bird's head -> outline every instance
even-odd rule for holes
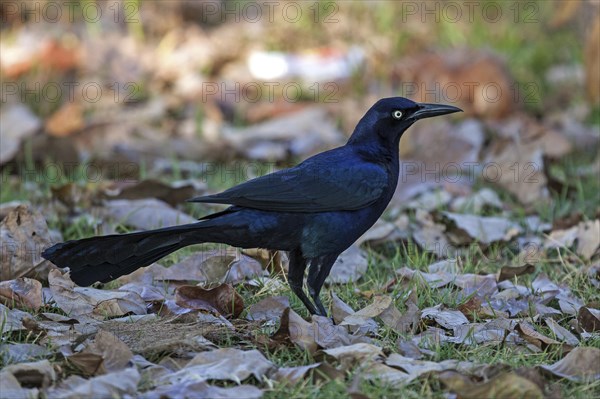
[[[401,136],[412,124],[421,119],[463,111],[461,109],[453,106],[437,104],[422,103],[418,103],[402,97],[391,97],[382,99],[377,102],[370,108],[357,125],[353,134],[349,139],[348,143],[378,142],[393,145],[397,145]]]

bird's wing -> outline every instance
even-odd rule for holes
[[[254,179],[233,187],[221,193],[212,195],[193,198],[189,202],[199,202],[228,204],[263,210],[289,212],[317,212],[355,210],[368,206],[380,198],[388,185],[388,178],[386,170],[380,165],[364,162],[354,162],[323,158],[324,162],[315,161],[301,164],[294,168],[283,170]]]

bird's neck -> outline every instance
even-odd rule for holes
[[[400,135],[395,135],[395,137],[391,137],[384,134],[380,134],[376,131],[376,127],[371,127],[371,129],[361,129],[360,123],[350,138],[346,145],[352,147],[366,160],[383,164],[393,163],[397,164],[399,161],[399,147]]]

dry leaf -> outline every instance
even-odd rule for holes
[[[303,380],[310,371],[315,369],[322,364],[320,363],[316,363],[308,365],[303,366],[287,367],[282,367],[278,368],[276,372],[270,377],[278,382],[282,382],[294,385],[295,384]]]
[[[41,360],[36,362],[15,364],[4,367],[1,371],[12,373],[22,386],[42,388],[49,387],[57,378],[56,372],[48,360]]]
[[[550,318],[545,318],[544,320],[548,326],[556,336],[559,339],[563,340],[569,345],[574,347],[580,344],[579,339],[573,334],[563,327],[558,324],[554,319]],[[583,309],[583,307],[579,310]]]
[[[142,399],[186,398],[207,398],[230,399],[257,399],[262,397],[263,393],[259,388],[251,385],[241,385],[233,387],[224,387],[212,386],[201,380],[199,381],[190,380],[180,384],[168,385],[161,385],[151,391],[146,392],[139,396]]]
[[[570,350],[569,346],[561,343],[542,334],[537,332],[531,325],[525,322],[519,322],[515,327],[515,331],[517,331],[521,337],[531,344],[532,344],[542,350],[546,350],[548,347],[552,346],[563,345],[562,348],[564,350]]]
[[[445,286],[453,280],[454,276],[448,273],[443,272],[437,273],[427,273],[405,267],[398,269],[394,272],[399,275],[403,278],[410,280],[414,280],[418,282],[424,282],[428,286],[432,288],[440,288]]]
[[[361,379],[369,381],[375,381],[399,387],[407,384],[410,380],[409,374],[392,367],[379,363],[374,363],[366,366],[359,375]]]
[[[197,354],[184,368],[172,374],[166,375],[158,381],[158,384],[163,384],[167,382],[173,384],[180,384],[195,380],[230,380],[238,383],[252,376],[261,381],[275,366],[269,361],[257,350],[244,351],[239,349],[231,348],[223,348]]]
[[[316,351],[318,346],[315,339],[313,325],[303,319],[295,312],[289,308],[286,308],[281,317],[280,328],[270,337],[275,343],[288,344],[296,344],[302,349],[312,353]]]
[[[482,366],[469,362],[463,362],[451,359],[438,362],[418,360],[402,356],[396,353],[391,353],[385,362],[387,365],[399,368],[405,371],[408,375],[408,382],[428,373],[435,371],[439,372],[446,370],[457,370],[463,372],[470,372]]]
[[[129,348],[115,335],[107,331],[99,330],[92,343],[86,346],[83,351],[77,353],[67,357],[68,361],[74,364],[83,372],[88,375],[104,374],[124,369],[128,366],[133,354]]]
[[[0,386],[3,388],[1,393],[3,397],[13,399],[30,399],[39,397],[39,390],[35,388],[30,389],[22,388],[18,380],[12,373],[2,370],[0,373]]]
[[[559,377],[565,378],[569,380],[579,382],[592,381],[600,379],[600,349],[591,347],[576,347],[562,359],[551,365],[541,365],[540,367]]]
[[[331,356],[341,363],[342,370],[350,370],[354,365],[371,363],[379,358],[383,357],[383,351],[381,347],[366,343],[359,343],[351,345],[334,348],[322,350],[328,355]]]
[[[49,274],[49,284],[54,300],[61,309],[71,316],[88,315],[97,318],[121,316],[131,313],[136,314],[146,314],[146,305],[143,299],[136,293],[129,291],[121,291],[101,290],[88,287],[76,287],[74,283],[69,278],[67,273],[64,274],[57,270],[51,270]]]
[[[332,297],[331,312],[335,323],[339,325],[347,325],[349,329],[352,333],[358,333],[362,335],[377,331],[378,327],[377,323],[373,319],[369,318],[366,319],[361,317],[358,324],[352,324],[352,320],[349,318],[346,323],[342,324],[348,316],[355,314],[355,311],[350,306],[345,303],[332,291]]]
[[[281,317],[285,309],[289,307],[289,301],[288,297],[280,296],[266,298],[251,306],[247,312],[247,320],[278,321]]]
[[[54,113],[50,117],[45,124],[46,131],[51,135],[57,137],[65,137],[70,135],[79,131],[84,127],[85,123],[83,116],[83,109],[80,104],[73,102],[66,102]]]
[[[10,212],[7,217],[0,222],[0,239],[4,253],[0,261],[0,280],[8,280],[23,277],[39,277],[44,278],[50,263],[41,258],[41,252],[52,244],[45,218],[38,212],[24,205],[20,205]]]
[[[482,173],[485,180],[498,185],[516,196],[521,203],[528,205],[543,200],[548,197],[548,191],[546,185],[547,179],[544,173],[543,151],[537,143],[523,144],[515,138],[507,140],[497,140],[493,141],[484,160],[485,166]]]
[[[434,52],[425,53],[412,57],[403,57],[401,62],[394,66],[392,79],[411,84],[407,88],[411,93],[411,98],[416,101],[427,102],[434,98],[442,102],[454,102],[469,114],[494,118],[501,118],[509,114],[517,107],[512,96],[502,93],[510,93],[513,86],[513,81],[503,60],[497,55],[487,51],[468,49],[454,49],[446,53]],[[488,88],[494,88],[488,93]]]
[[[588,332],[600,331],[600,310],[582,306],[579,310],[577,314],[577,319],[581,328]]]
[[[496,376],[485,382],[474,382],[466,376],[454,371],[444,371],[437,376],[445,386],[452,392],[456,393],[460,398],[469,399],[491,398],[502,399],[511,399],[515,398],[530,399],[543,399],[544,395],[538,385],[531,381],[514,373],[503,373]]]
[[[446,231],[446,226],[435,222],[430,214],[420,209],[417,209],[415,217],[418,223],[418,225],[414,227],[413,238],[422,249],[435,253],[438,257],[447,257],[452,255],[452,248],[445,233]]]
[[[545,248],[549,248],[564,247],[568,248],[572,247],[573,243],[577,240],[576,252],[586,259],[590,259],[597,251],[600,246],[600,218],[593,221],[581,222],[578,225],[565,230],[554,230],[548,237],[544,245]]]
[[[106,201],[104,206],[100,211],[101,214],[119,223],[142,230],[148,230],[163,227],[197,222],[196,219],[182,212],[172,208],[166,203],[157,199],[142,199],[138,200],[114,200]]]
[[[337,129],[334,122],[323,107],[307,107],[292,114],[288,114],[257,125],[242,128],[223,126],[222,134],[219,140],[233,148],[240,154],[250,159],[271,161],[284,159],[290,155],[297,156],[314,154],[324,148],[330,148],[341,143],[343,139],[343,135]],[[294,126],[293,133],[288,126]]]
[[[191,180],[171,183],[167,184],[159,180],[151,179],[148,179],[137,182],[123,181],[116,181],[104,189],[104,196],[108,199],[120,199],[133,200],[149,198],[155,198],[165,202],[172,206],[176,206],[188,199],[199,195],[206,190],[205,185]]]
[[[359,334],[350,335],[347,328],[345,326],[335,325],[331,319],[326,317],[313,315],[312,320],[313,335],[316,343],[322,348],[326,349],[350,345],[355,343],[371,341],[369,339]]]
[[[41,358],[48,358],[53,352],[47,348],[37,344],[21,343],[11,343],[9,344],[4,344],[0,352],[0,359],[5,365],[15,363],[21,363],[34,361]]]
[[[234,284],[256,276],[261,276],[263,273],[262,265],[256,260],[246,255],[242,254],[238,249],[228,248],[224,250],[217,250],[197,252],[185,258],[168,268],[161,269],[152,277],[157,280],[186,281],[191,280],[210,284],[227,282]]]
[[[456,310],[452,310],[442,309],[442,305],[435,305],[437,306],[426,308],[421,310],[421,318],[426,320],[429,319],[433,319],[436,323],[445,328],[450,329],[463,324],[468,324],[468,319],[460,311]]]
[[[140,380],[140,374],[134,366],[117,372],[94,377],[89,379],[85,379],[79,376],[73,375],[69,377],[48,391],[47,394],[49,398],[64,399],[97,398],[102,398],[125,397],[129,395],[136,396],[138,383]]]
[[[600,34],[600,21],[596,17],[593,27],[589,29],[586,39],[584,56],[584,60],[586,76],[586,82],[585,86],[587,90],[587,97],[595,104],[600,103],[600,91],[597,89],[600,85]]]
[[[470,195],[461,197],[454,199],[450,205],[450,209],[455,212],[465,213],[480,214],[485,207],[490,207],[502,209],[503,205],[497,193],[489,188],[484,188]]]
[[[466,215],[447,212],[443,212],[443,215],[453,221],[457,228],[461,230],[475,241],[485,244],[489,244],[493,242],[502,241],[507,241],[523,231],[519,225],[504,218],[496,217],[484,217],[473,215]],[[459,244],[463,244],[462,239],[461,241],[454,241]]]
[[[17,278],[19,279],[0,282],[0,301],[10,307],[23,307],[34,310],[38,310],[42,305],[42,285],[39,281],[28,278]]]
[[[517,276],[520,276],[526,274],[532,274],[535,270],[535,266],[531,264],[526,264],[522,266],[513,267],[511,266],[503,266],[500,271],[497,282],[500,282],[506,280],[512,279]]]
[[[26,105],[22,103],[17,103],[4,105],[0,111],[0,166],[12,160],[19,150],[23,141],[32,136],[41,128],[41,122],[38,117],[34,115]]]
[[[243,299],[230,284],[223,284],[211,289],[206,289],[196,286],[185,285],[178,287],[175,293],[175,298],[177,305],[187,308],[203,310],[215,311],[224,316],[238,318],[244,308]]]
[[[326,281],[330,283],[338,283],[336,284],[353,282],[359,279],[366,271],[368,264],[366,253],[356,245],[352,245],[338,256]]]

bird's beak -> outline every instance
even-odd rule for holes
[[[448,105],[438,104],[420,103],[417,111],[413,113],[412,117],[416,120],[438,116],[458,112],[462,112],[462,109],[452,106]]]

